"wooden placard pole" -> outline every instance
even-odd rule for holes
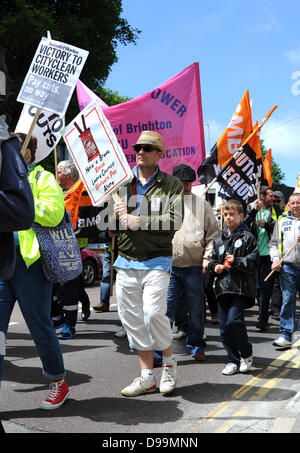
[[[284,256],[279,262],[279,265],[283,264],[282,263],[286,258],[292,251],[297,245],[298,244],[297,240],[294,244],[288,251]],[[273,269],[264,280],[266,282],[271,276],[275,271],[275,269]]]
[[[57,149],[55,146],[54,150],[54,154],[55,168],[55,173],[56,175],[58,162],[57,155]]]
[[[33,134],[33,131],[38,120],[39,116],[41,112],[41,108],[37,108],[37,110],[34,117],[28,133],[22,147],[21,152],[23,156],[24,156],[28,146],[28,144]]]
[[[257,201],[259,202],[261,201],[260,196],[260,187],[258,174],[256,174],[256,180],[257,196]],[[261,218],[261,210],[259,210],[258,217],[260,220]]]
[[[112,243],[111,262],[111,266],[110,273],[111,271],[110,284],[110,298],[113,294],[113,286],[114,270],[113,266],[114,262],[115,248],[115,234],[112,238]],[[118,193],[116,191],[112,193],[112,196],[115,203],[120,202],[120,198]]]
[[[111,262],[110,273],[111,271],[110,278],[110,296],[111,298],[113,294],[113,290],[114,272],[114,266],[113,268],[114,263],[115,247],[115,235],[113,235],[112,240],[111,249],[112,247],[111,256]]]

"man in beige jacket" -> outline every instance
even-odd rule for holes
[[[189,165],[181,164],[173,168],[173,175],[182,181],[184,188],[184,219],[182,227],[176,232],[172,242],[173,250],[173,255],[171,275],[167,298],[167,315],[172,325],[174,321],[177,302],[185,303],[188,314],[188,329],[186,341],[186,348],[195,360],[205,360],[204,348],[206,343],[203,339],[205,319],[204,279],[213,245],[213,240],[218,234],[219,230],[216,218],[210,205],[204,198],[191,193],[192,185],[196,178],[195,172]]]

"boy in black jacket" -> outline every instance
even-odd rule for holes
[[[243,217],[243,208],[240,202],[236,200],[229,200],[224,207],[224,220],[227,226],[227,231],[223,231],[219,237],[215,240],[209,270],[216,276],[215,289],[219,309],[220,327],[221,338],[228,355],[228,362],[222,373],[226,375],[232,375],[238,371],[246,373],[253,364],[252,346],[249,342],[244,319],[244,309],[252,307],[256,295],[257,281],[257,271],[259,264],[259,254],[256,240],[245,224],[240,224]]]

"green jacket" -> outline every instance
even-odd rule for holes
[[[183,185],[180,180],[168,174],[158,170],[157,176],[155,182],[148,190],[142,202],[140,213],[140,225],[138,229],[134,231],[129,229],[127,230],[122,229],[122,225],[115,221],[111,216],[109,228],[118,232],[118,252],[120,255],[133,260],[142,261],[161,256],[172,256],[172,240],[175,232],[181,228],[184,208]],[[135,185],[135,178],[129,183],[120,189],[119,194],[122,199],[126,199],[127,207],[127,212],[134,215],[136,210]]]
[[[50,227],[57,226],[61,221],[63,217],[65,209],[64,202],[63,193],[53,174],[44,170],[42,166],[38,165],[29,173],[28,177],[32,190],[34,199],[35,211],[35,217],[34,221],[45,227]],[[39,244],[34,229],[30,228],[27,230],[19,231],[18,234],[20,245],[20,252],[27,266],[28,267],[40,258]],[[38,181],[36,178],[37,172],[41,172]]]

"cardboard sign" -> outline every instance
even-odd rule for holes
[[[64,114],[66,110],[79,77],[89,52],[68,44],[43,37],[38,47],[28,72],[23,83],[17,99],[20,102],[25,103],[59,114]]]
[[[61,137],[61,133],[65,124],[63,116],[59,116],[58,114],[42,110],[40,113],[33,131],[33,135],[37,138],[37,147],[35,159],[35,164],[46,158],[51,152],[59,141]],[[26,104],[24,106],[17,124],[15,132],[20,132],[26,134],[28,133],[38,107],[30,106]]]
[[[103,113],[98,101],[94,100],[65,128],[63,137],[77,167],[85,187],[88,192],[94,206],[98,206],[104,203],[110,195],[133,178],[128,162],[109,122]]]

